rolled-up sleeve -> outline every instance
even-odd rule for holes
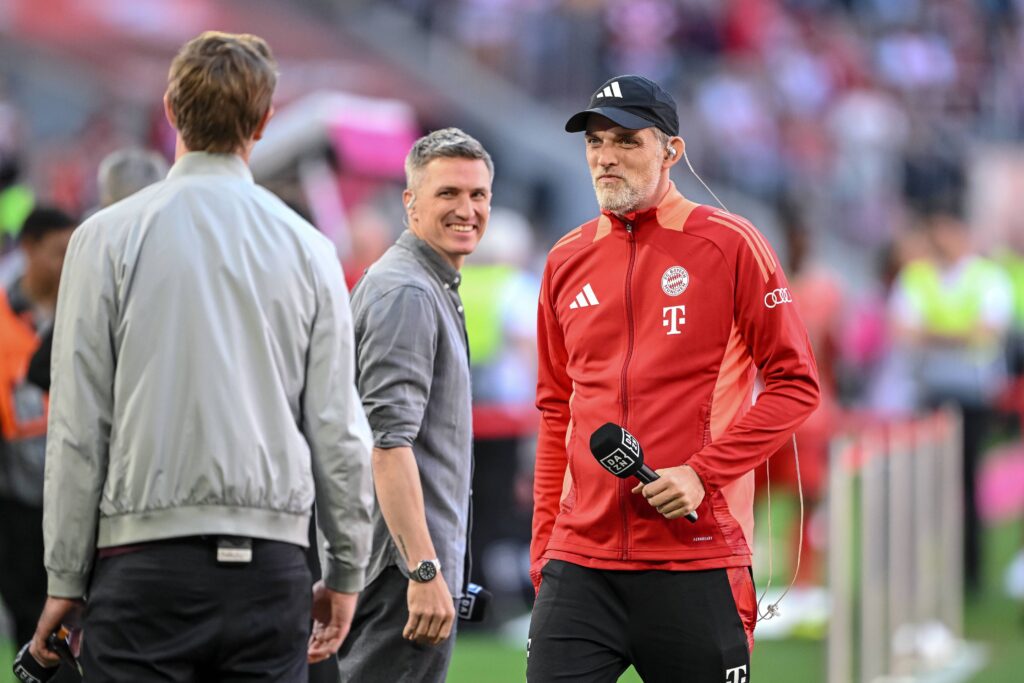
[[[357,331],[358,388],[373,434],[374,446],[383,449],[405,446],[411,447],[419,432],[429,396],[436,354],[438,322],[428,294],[418,287],[410,285],[395,288],[369,302],[361,313]]]
[[[353,327],[348,297],[341,269],[333,250],[318,255],[317,312],[313,323],[306,369],[306,382],[303,398],[303,431],[310,446],[317,504],[317,522],[326,540],[324,583],[335,591],[354,592],[363,589],[369,559],[372,533],[373,488],[370,461],[370,432],[355,386],[355,360]]]
[[[103,226],[87,223],[76,231],[69,245],[62,273],[55,323],[52,356],[52,373],[44,486],[44,562],[48,575],[48,594],[53,597],[78,598],[84,595],[94,555],[100,500],[106,476],[113,406],[114,360],[114,329],[116,314],[114,270],[103,235]]]

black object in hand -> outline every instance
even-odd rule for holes
[[[483,620],[492,597],[491,592],[479,585],[474,583],[469,583],[467,587],[466,595],[460,598],[457,603],[457,608],[458,618],[463,621],[478,622]]]
[[[24,644],[15,658],[13,664],[13,671],[17,680],[23,683],[45,683],[54,677],[63,665],[81,675],[81,669],[71,650],[68,640],[70,633],[63,625],[58,631],[50,634],[47,639],[47,645],[50,650],[58,654],[61,663],[53,666],[45,666],[36,659],[29,651],[30,643]]]
[[[624,428],[609,421],[593,432],[590,441],[590,448],[593,455],[606,470],[620,478],[635,477],[643,483],[647,484],[661,478],[643,462],[643,451],[637,439]],[[691,511],[684,517],[692,523],[697,522],[698,517],[695,511]]]

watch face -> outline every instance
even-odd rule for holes
[[[420,581],[423,582],[428,582],[435,578],[437,574],[437,569],[433,562],[426,561],[422,561],[416,570]]]

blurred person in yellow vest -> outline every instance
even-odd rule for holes
[[[33,210],[25,220],[19,234],[19,247],[23,255],[24,267],[22,275],[0,293],[0,597],[11,613],[18,644],[29,641],[35,629],[35,623],[46,597],[46,575],[43,563],[42,505],[47,402],[45,393],[26,380],[27,368],[43,334],[52,326],[62,266],[70,237],[77,224],[76,219],[58,209],[42,206]]]
[[[494,613],[500,619],[506,605],[509,612],[521,609],[520,597],[532,599],[532,589],[526,568],[530,535],[532,454],[530,439],[535,434],[537,417],[533,406],[536,372],[536,305],[540,286],[539,279],[529,268],[535,252],[532,229],[523,215],[509,207],[492,210],[487,241],[482,242],[463,267],[463,301],[469,342],[472,384],[475,465],[473,480],[474,520],[471,543],[475,576],[495,594]]]
[[[28,137],[25,119],[14,106],[4,101],[4,89],[3,76],[0,74],[0,249],[6,251],[16,239],[23,224],[35,204],[34,194],[30,186],[24,182],[24,156],[23,143]]]
[[[953,211],[943,210],[925,216],[924,225],[932,250],[931,257],[909,262],[898,275],[891,313],[895,336],[910,351],[918,393],[919,408],[928,409],[949,403],[957,405],[963,413],[964,532],[964,586],[972,593],[979,587],[981,558],[979,519],[975,493],[977,467],[995,400],[1006,385],[1007,377],[1004,343],[1012,318],[1012,293],[1009,281],[996,263],[977,254],[973,247],[968,226]]]
[[[35,203],[34,193],[29,186],[20,180],[21,172],[20,161],[15,153],[0,146],[0,285],[7,286],[20,274],[23,267],[22,251],[17,247],[18,235],[25,220],[31,211]],[[0,107],[0,128],[3,127],[2,105]]]

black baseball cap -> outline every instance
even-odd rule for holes
[[[586,129],[588,118],[592,113],[604,116],[620,126],[632,130],[655,127],[671,136],[678,135],[679,127],[676,102],[664,89],[649,79],[634,75],[622,75],[610,79],[600,86],[591,98],[589,108],[574,115],[567,121],[564,129],[568,132],[582,132]]]

